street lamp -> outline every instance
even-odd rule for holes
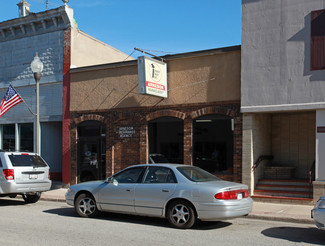
[[[36,53],[36,55],[31,63],[31,68],[34,74],[36,85],[36,126],[34,129],[36,128],[36,153],[40,154],[40,127],[39,108],[39,82],[41,78],[41,74],[43,69],[43,64],[38,56],[38,53]]]

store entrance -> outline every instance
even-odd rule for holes
[[[83,182],[93,180],[102,180],[106,178],[105,172],[106,168],[105,139],[105,125],[100,122],[96,121],[87,121],[82,123],[78,127],[78,155],[77,162],[78,168],[77,172],[78,182]]]
[[[183,120],[177,118],[171,117],[162,117],[149,122],[148,126],[149,146],[149,155],[162,154],[171,163],[183,163],[184,161],[183,155],[184,143],[184,127]]]
[[[234,126],[233,121],[230,117],[221,115],[208,115],[195,119],[193,122],[193,161],[194,165],[199,167],[211,173],[216,174],[220,173],[227,174],[232,173],[233,165],[233,132]]]

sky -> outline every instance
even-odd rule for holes
[[[162,55],[187,52],[231,46],[241,44],[241,0],[137,0],[70,0],[68,4],[74,11],[74,17],[80,30],[97,39],[112,46],[117,49],[122,51],[135,57],[142,55],[140,52],[133,53],[135,47],[139,48],[157,55]],[[21,0],[0,0],[0,22],[16,18],[18,18],[18,4]],[[38,12],[45,11],[46,5],[46,0],[26,0],[31,6],[30,8],[31,12]],[[49,0],[48,9],[57,8],[63,5],[62,0]]]

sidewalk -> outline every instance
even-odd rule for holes
[[[314,223],[311,217],[311,211],[314,206],[308,205],[301,205],[285,204],[262,202],[254,202],[253,211],[249,214],[247,218],[283,221],[297,223],[309,223],[313,224]],[[49,191],[42,193],[41,198],[43,200],[52,201],[65,202],[65,195],[67,188],[52,187],[54,188]]]

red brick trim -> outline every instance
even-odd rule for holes
[[[83,115],[78,118],[74,119],[74,123],[77,125],[81,123],[81,122],[93,120],[98,121],[105,123],[105,118],[103,116],[94,114],[86,114],[88,115]]]
[[[70,77],[71,53],[71,29],[63,30],[63,79],[62,102],[62,159],[62,180],[63,184],[70,184],[70,147],[71,146],[70,141],[70,123],[71,119],[70,110]]]
[[[149,121],[162,117],[174,117],[179,118],[183,120],[185,119],[186,115],[186,114],[179,111],[173,110],[160,110],[151,113],[146,116],[146,120]]]

